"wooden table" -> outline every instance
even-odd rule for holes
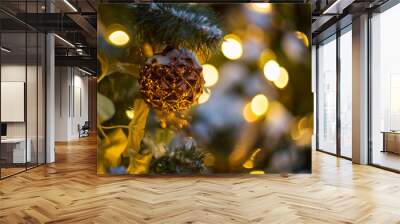
[[[32,143],[30,138],[24,139],[26,138],[6,138],[1,140],[2,159],[4,159],[6,164],[7,163],[20,164],[22,163],[31,162],[31,145]],[[28,143],[25,151],[25,148],[26,142]]]

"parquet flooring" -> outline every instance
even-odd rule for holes
[[[352,165],[351,162],[318,152],[313,152],[313,175],[291,175],[287,178],[278,175],[200,178],[201,177],[163,178],[136,177],[130,176],[108,177],[97,177],[96,172],[96,155],[95,138],[86,138],[80,141],[57,145],[56,163],[40,167],[7,179],[0,181],[0,223],[172,223],[308,223],[368,223],[375,224],[400,223],[400,175],[368,166]]]

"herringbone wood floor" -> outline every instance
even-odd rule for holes
[[[187,178],[152,178],[127,176],[117,177],[96,177],[96,151],[94,138],[87,138],[82,141],[57,145],[57,163],[40,167],[10,178],[0,181],[0,223],[173,223],[371,223],[375,224],[400,223],[400,175],[367,166],[352,165],[351,162],[318,152],[313,153],[313,175],[292,175],[287,178],[276,175],[249,177]]]

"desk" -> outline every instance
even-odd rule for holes
[[[25,150],[25,138],[4,138],[6,139],[1,139],[1,148],[2,152],[1,154],[3,158],[1,159],[5,159],[7,164],[8,163],[12,163],[16,164],[21,163],[31,162],[31,145],[32,143],[30,138],[27,138],[26,142],[28,143],[26,149],[26,153]]]
[[[383,136],[383,151],[381,152],[390,152],[398,154],[400,154],[400,131],[384,131],[386,132],[382,132]]]

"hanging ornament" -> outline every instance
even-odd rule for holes
[[[197,103],[200,96],[203,92],[205,82],[202,73],[202,67],[196,58],[194,54],[186,49],[166,48],[163,53],[154,55],[154,56],[148,59],[145,65],[141,70],[139,79],[140,91],[145,101],[155,108],[165,112],[182,111],[190,108],[193,104]]]

